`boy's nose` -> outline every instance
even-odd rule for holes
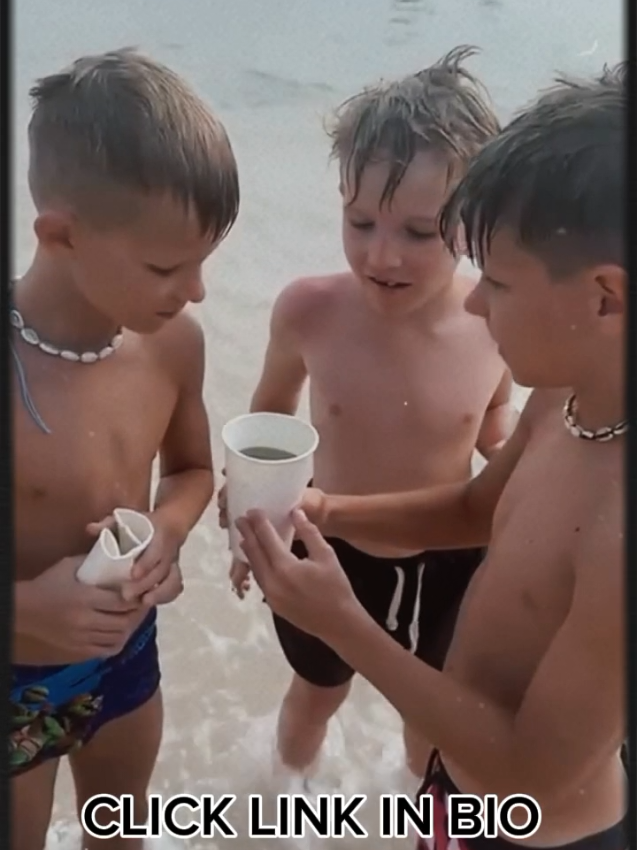
[[[372,241],[369,247],[368,254],[368,264],[374,273],[379,273],[385,270],[392,270],[398,268],[401,264],[401,257],[398,248],[392,240],[379,238]]]
[[[189,286],[187,292],[187,298],[190,303],[200,303],[205,299],[206,293],[205,288],[201,274],[196,274],[189,282]]]

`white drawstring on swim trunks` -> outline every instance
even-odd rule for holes
[[[405,571],[403,567],[395,566],[397,581],[395,590],[391,601],[386,620],[387,629],[392,632],[398,630],[398,614],[402,600],[405,584]],[[425,562],[421,562],[418,566],[417,571],[417,585],[413,611],[411,621],[409,626],[410,648],[411,653],[415,652],[418,645],[419,635],[419,625],[420,599]]]

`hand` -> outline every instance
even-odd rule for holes
[[[81,583],[75,576],[86,555],[63,559],[33,580],[16,583],[16,619],[24,624],[24,633],[45,644],[60,650],[60,663],[73,663],[89,659],[115,655],[121,651],[133,632],[142,622],[149,611],[138,603],[124,601],[118,591],[102,589]]]
[[[317,488],[309,487],[304,492],[298,506],[306,515],[310,521],[320,527],[323,526],[326,520],[326,497],[323,491]],[[219,490],[217,499],[218,507],[219,526],[224,530],[228,528],[227,501],[227,486],[225,483]],[[225,475],[225,469],[221,471]]]
[[[182,536],[171,528],[159,511],[146,514],[154,527],[153,537],[148,547],[136,560],[131,571],[131,580],[123,584],[121,590],[122,597],[126,600],[137,600],[147,608],[169,603],[178,597],[183,592],[183,581],[179,563],[179,553],[184,541]],[[91,523],[87,528],[88,533],[98,536],[104,528],[114,529],[115,521],[112,516],[98,523]]]
[[[300,560],[289,550],[263,513],[254,511],[237,521],[237,527],[243,537],[241,546],[247,557],[254,577],[273,611],[305,631],[329,642],[329,635],[342,628],[362,608],[332,548],[301,510],[293,511],[292,518],[297,536],[305,545],[309,557]]]
[[[320,528],[324,526],[327,516],[326,494],[321,490],[314,487],[309,487],[304,492],[298,507],[306,516],[309,521]]]
[[[229,573],[233,591],[237,595],[239,599],[243,599],[245,595],[250,589],[250,567],[243,562],[237,559],[233,559]]]

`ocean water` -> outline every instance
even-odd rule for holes
[[[66,0],[58,5],[42,0],[20,0],[15,6],[15,272],[27,266],[33,248],[32,207],[27,193],[25,132],[29,86],[36,76],[52,72],[81,54],[135,44],[185,74],[218,112],[228,128],[238,158],[242,188],[242,210],[235,230],[206,267],[208,298],[197,310],[207,335],[206,393],[216,456],[221,461],[220,430],[226,419],[245,411],[260,368],[271,304],[278,290],[297,275],[342,269],[337,182],[321,122],[340,101],[375,79],[418,70],[457,44],[470,43],[483,49],[471,66],[481,75],[504,119],[559,73],[592,74],[623,56],[621,2],[530,0],[191,0],[187,4],[168,0]],[[277,793],[293,786],[271,766],[275,713],[290,676],[274,638],[269,613],[254,590],[242,604],[228,591],[228,547],[210,508],[182,554],[187,587],[180,600],[160,613],[160,640],[163,662],[167,726],[152,789],[168,796],[182,792],[238,795],[229,818],[240,834],[232,846],[239,850],[265,844],[247,837],[247,796],[261,792],[272,804]],[[372,839],[377,835],[377,795],[416,789],[402,769],[400,724],[394,711],[365,683],[357,679],[352,696],[334,720],[312,791],[369,795],[362,819]],[[79,847],[69,774],[62,770],[47,850],[75,850]],[[151,847],[222,848],[229,838],[181,840],[162,839]],[[317,840],[267,839],[266,847],[313,847]],[[374,838],[374,845],[390,848],[414,845],[412,840]],[[321,840],[322,848],[359,846],[356,839]]]

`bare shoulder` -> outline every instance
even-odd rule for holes
[[[279,330],[285,329],[302,332],[309,330],[318,324],[338,306],[353,288],[351,274],[344,273],[321,276],[304,277],[296,279],[283,288],[275,301],[272,313],[272,324]]]
[[[198,380],[202,377],[205,364],[205,336],[200,323],[190,312],[183,311],[168,323],[158,332],[147,338],[147,343],[154,357],[170,374],[174,375],[179,384],[188,383],[192,380]]]

